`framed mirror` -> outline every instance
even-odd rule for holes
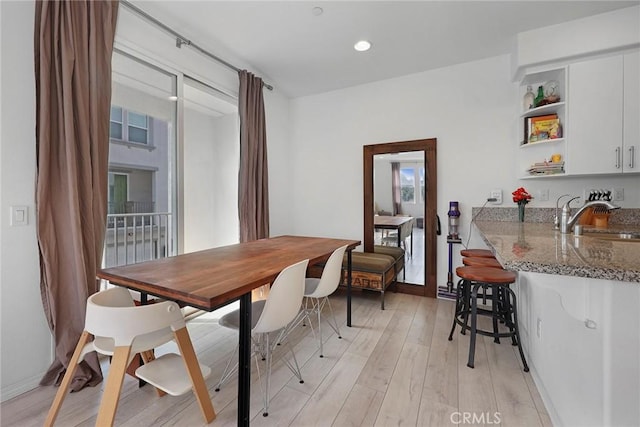
[[[368,145],[363,147],[364,195],[364,252],[374,252],[374,245],[390,245],[403,247],[405,251],[405,271],[400,273],[398,278],[398,292],[434,297],[437,293],[437,252],[436,238],[439,231],[439,224],[437,216],[437,187],[436,138]]]

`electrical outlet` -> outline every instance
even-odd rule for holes
[[[536,334],[539,339],[541,338],[541,336],[542,330],[541,332],[542,326],[542,320],[539,318],[537,318],[536,330]]]
[[[496,199],[496,201],[490,203],[495,204],[502,204],[502,189],[492,189],[489,197],[492,198]]]
[[[543,189],[538,191],[538,195],[537,199],[540,201],[548,201],[549,199],[549,189]]]
[[[614,188],[612,192],[613,196],[613,201],[623,201],[624,199],[624,188]]]

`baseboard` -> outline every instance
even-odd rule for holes
[[[41,380],[45,374],[43,371],[42,373],[35,375],[17,383],[15,383],[1,389],[0,392],[0,402],[4,402],[22,394],[32,390],[38,387]]]
[[[531,363],[527,353],[526,357],[529,362],[530,373],[536,387],[540,395],[546,410],[551,420],[553,426],[559,427],[563,425],[561,422],[555,407],[552,402],[546,389],[543,384],[543,383],[534,366]]]

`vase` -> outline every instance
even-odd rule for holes
[[[524,222],[525,204],[523,203],[518,203],[518,216],[519,222]]]

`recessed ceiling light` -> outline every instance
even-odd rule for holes
[[[362,40],[355,43],[354,48],[356,51],[363,52],[369,50],[371,46],[371,43],[365,40]]]
[[[315,16],[320,16],[323,12],[323,8],[319,7],[316,7],[312,8],[312,14]]]

